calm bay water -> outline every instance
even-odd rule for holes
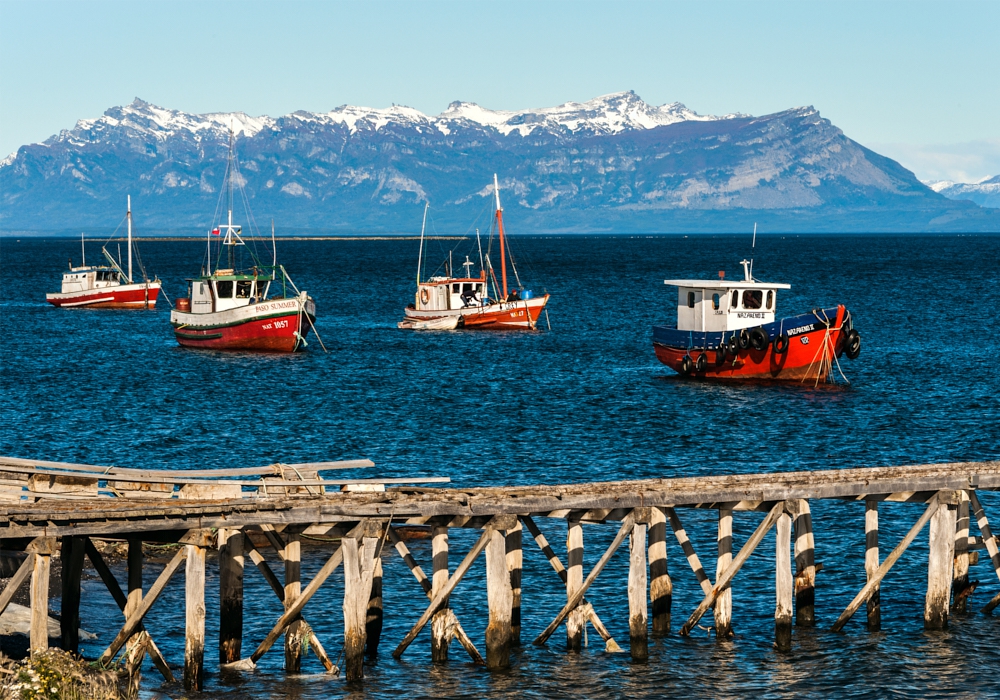
[[[864,340],[860,359],[841,362],[849,383],[830,387],[712,384],[678,379],[652,355],[650,326],[674,319],[675,291],[662,285],[663,278],[737,276],[739,259],[749,254],[749,237],[520,237],[513,242],[534,291],[551,291],[551,331],[412,333],[394,327],[413,294],[417,241],[281,241],[278,255],[300,287],[315,297],[327,355],[312,338],[307,352],[288,357],[181,350],[171,336],[166,305],[152,312],[58,310],[44,303],[44,292],[56,290],[67,257],[79,258],[79,241],[0,238],[0,319],[7,330],[0,357],[0,454],[149,468],[242,466],[369,457],[379,466],[357,476],[449,476],[456,485],[505,485],[994,459],[1000,458],[1000,288],[998,236],[760,236],[755,254],[757,278],[793,284],[779,299],[779,315],[845,302]],[[1000,695],[997,674],[1000,620],[973,614],[955,617],[945,632],[923,632],[922,611],[926,574],[926,530],[883,583],[883,633],[868,634],[860,614],[841,635],[826,631],[863,582],[863,505],[815,502],[817,559],[825,565],[817,580],[817,629],[795,629],[792,654],[773,650],[773,539],[768,538],[737,578],[734,588],[735,641],[719,644],[702,631],[688,640],[672,635],[652,644],[649,664],[633,664],[626,654],[606,654],[595,632],[581,655],[565,653],[559,631],[544,649],[529,645],[565,601],[558,579],[526,538],[523,646],[509,672],[492,674],[471,665],[457,644],[448,664],[431,666],[426,631],[398,663],[389,654],[422,611],[422,592],[398,558],[386,556],[383,652],[360,690],[324,676],[310,655],[303,676],[285,677],[280,650],[269,652],[255,673],[232,677],[215,674],[216,582],[209,566],[208,690],[216,697],[322,698],[345,695],[439,697],[609,697],[678,696],[984,697]],[[144,242],[143,259],[175,299],[201,262],[201,242]],[[627,649],[626,554],[618,553],[587,595],[612,633]],[[183,579],[178,575],[151,614],[148,626],[171,663],[183,661]],[[280,613],[280,606],[259,575],[248,568],[244,653],[250,652]],[[307,607],[307,617],[335,659],[342,634],[339,572]],[[98,580],[85,583],[85,626],[100,636],[83,650],[96,655],[116,632],[120,614]],[[485,619],[484,571],[479,563],[458,588],[451,605],[481,650]],[[668,542],[676,629],[700,600],[700,591],[678,548]],[[883,508],[883,557],[919,515],[920,506],[894,504]],[[715,525],[709,512],[680,513],[704,563],[713,559]],[[588,569],[615,535],[610,525],[585,528]],[[985,556],[971,574],[983,583],[970,606],[977,611],[998,589]],[[762,516],[736,514],[737,547]],[[476,534],[452,534],[454,567]],[[151,667],[145,674],[147,691],[182,697],[178,687],[159,688]],[[554,521],[539,523],[559,551],[565,530]],[[306,550],[305,579],[321,566],[322,551]],[[417,541],[412,551],[426,569],[430,563],[430,542]],[[444,259],[453,241],[429,243],[431,260]],[[1000,497],[984,493],[984,506],[1000,521]],[[456,265],[468,251],[464,242],[456,250]]]

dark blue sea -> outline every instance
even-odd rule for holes
[[[664,278],[736,276],[741,258],[751,255],[749,236],[572,236],[515,238],[520,273],[536,293],[550,292],[549,329],[536,332],[406,332],[395,327],[413,296],[418,243],[413,240],[279,241],[278,255],[298,285],[317,299],[318,327],[329,353],[311,335],[307,351],[291,356],[181,350],[172,337],[166,304],[152,312],[60,310],[45,304],[44,292],[56,290],[68,257],[79,258],[79,241],[0,238],[0,322],[5,330],[0,359],[0,455],[133,467],[200,469],[370,457],[378,466],[353,476],[447,476],[458,486],[552,483],[1000,459],[1000,236],[802,236],[757,236],[754,276],[793,285],[778,299],[779,315],[846,303],[864,340],[860,359],[841,359],[845,380],[833,385],[717,384],[681,379],[654,358],[650,326],[675,320],[676,293]],[[1000,616],[954,615],[946,632],[925,632],[921,623],[926,581],[926,529],[882,585],[883,632],[867,633],[862,612],[839,634],[828,629],[863,583],[863,504],[813,502],[817,557],[816,628],[796,628],[790,654],[773,646],[773,535],[758,549],[733,584],[735,640],[718,643],[703,630],[685,639],[675,634],[702,596],[676,542],[668,542],[675,633],[653,642],[648,664],[607,652],[593,629],[583,653],[567,653],[560,630],[543,649],[529,645],[566,600],[558,578],[526,537],[522,641],[509,671],[492,673],[472,665],[456,643],[448,663],[431,665],[426,630],[399,662],[389,654],[425,607],[423,594],[399,557],[385,553],[385,626],[381,654],[360,687],[326,677],[314,656],[306,657],[303,675],[285,676],[279,643],[252,673],[223,677],[216,668],[217,573],[209,562],[206,696],[222,698],[433,697],[959,698],[1000,696]],[[201,265],[203,242],[143,241],[142,258],[174,300]],[[626,554],[623,547],[587,595],[618,642],[628,649]],[[146,622],[171,664],[183,664],[183,575],[176,576]],[[339,570],[305,609],[307,617],[334,660],[343,640]],[[246,571],[247,607],[243,653],[248,655],[280,614],[280,604],[252,566]],[[99,580],[85,581],[83,626],[99,635],[83,652],[95,656],[108,644],[123,619]],[[486,620],[484,568],[480,561],[451,597],[453,609],[481,650]],[[682,510],[680,514],[704,563],[714,571],[715,525],[712,512]],[[881,510],[883,557],[920,515],[920,505],[888,504]],[[971,576],[982,583],[969,608],[977,612],[1000,588],[984,551]],[[617,530],[612,524],[585,526],[586,568],[596,561]],[[431,241],[426,252],[434,265],[454,246],[456,266],[471,249],[469,242]],[[148,661],[143,680],[145,697],[184,697],[181,687],[162,687]],[[735,514],[737,548],[761,519],[760,513]],[[475,539],[475,532],[452,532],[453,567]],[[564,556],[565,523],[541,520],[540,525]],[[324,550],[306,548],[303,570],[307,581],[325,558]],[[986,492],[981,499],[1000,528],[1000,497]],[[411,549],[429,571],[430,541],[417,540]]]

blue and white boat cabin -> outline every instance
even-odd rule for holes
[[[787,284],[758,282],[752,278],[749,261],[743,260],[745,280],[726,281],[723,277],[718,280],[693,280],[683,279],[665,280],[666,285],[678,286],[677,331],[720,332],[750,328],[774,322],[777,302],[777,291],[790,289],[791,285]]]

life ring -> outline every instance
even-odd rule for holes
[[[761,351],[765,350],[770,343],[770,339],[767,332],[761,327],[755,327],[750,332],[750,343],[754,350]]]
[[[773,339],[773,352],[776,354],[783,354],[787,352],[790,342],[789,336],[785,333],[783,333]]]
[[[702,352],[695,363],[695,368],[697,372],[702,373],[706,371],[707,369],[708,362],[706,353]]]
[[[426,305],[429,301],[430,297],[429,291],[424,287],[420,292],[420,297],[421,303]]]
[[[742,329],[739,334],[739,338],[738,343],[740,350],[747,350],[750,346],[750,333],[748,329]]]
[[[691,374],[694,364],[690,356],[689,355],[685,355],[681,362],[680,369],[680,373],[684,376]]]
[[[847,334],[844,347],[848,358],[852,360],[857,359],[860,353],[861,347],[861,338],[860,333],[852,328]]]

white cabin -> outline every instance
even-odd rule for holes
[[[433,277],[428,281],[419,283],[415,301],[415,308],[419,310],[438,311],[467,308],[471,306],[481,306],[487,293],[486,280],[481,278],[465,278]]]
[[[109,268],[82,266],[72,268],[62,276],[61,293],[81,292],[101,288],[120,286],[120,276],[118,271]]]
[[[736,330],[753,327],[773,322],[775,317],[778,289],[790,289],[791,285],[787,284],[758,282],[752,278],[745,264],[746,279],[732,281],[720,280],[665,280],[665,284],[678,287],[677,318],[677,329],[685,331],[702,331],[715,332]]]
[[[232,270],[219,270],[216,275],[224,277],[220,279],[214,277],[191,280],[190,293],[191,313],[212,313],[245,306],[261,301],[265,298],[270,278],[255,278],[243,275],[235,275]]]

